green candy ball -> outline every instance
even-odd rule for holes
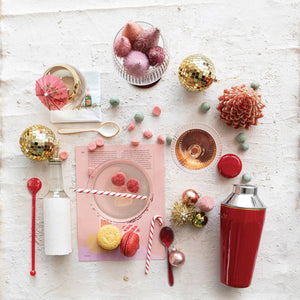
[[[247,139],[245,134],[243,133],[241,133],[236,136],[236,140],[240,143],[244,143],[246,140]]]
[[[210,104],[207,102],[203,102],[200,107],[200,111],[204,113],[206,113],[210,108]]]
[[[246,151],[249,149],[249,144],[245,142],[243,142],[243,144],[242,142],[240,146],[241,150]]]
[[[119,98],[113,97],[112,98],[111,97],[109,101],[111,105],[111,106],[115,107],[119,105],[120,103],[120,102]]]
[[[251,86],[252,89],[257,90],[260,86],[261,85],[257,82],[252,82],[250,86]]]
[[[139,112],[135,114],[134,118],[137,123],[138,121],[138,123],[143,121],[144,119],[144,115],[141,113]]]
[[[252,177],[249,173],[245,173],[244,175],[243,173],[242,180],[247,183],[251,181]]]
[[[167,144],[170,145],[172,141],[173,137],[173,135],[168,135],[166,138]]]

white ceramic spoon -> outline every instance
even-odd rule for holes
[[[100,127],[91,129],[86,129],[80,128],[82,129],[76,128],[61,128],[56,131],[60,134],[69,134],[85,132],[97,132],[103,136],[106,137],[112,137],[118,134],[120,130],[120,128],[118,124],[114,122],[103,122]]]

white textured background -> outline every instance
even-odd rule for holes
[[[0,234],[0,299],[296,299],[300,299],[300,222],[298,164],[299,40],[300,0],[264,0],[240,1],[202,0],[170,1],[164,0],[134,1],[56,0],[49,1],[29,0],[2,0],[2,16],[1,23],[3,56],[1,76],[2,144]],[[172,161],[169,147],[165,146],[166,180],[166,205],[169,209],[185,189],[194,188],[204,194],[211,194],[218,205],[209,215],[209,223],[202,231],[189,226],[175,229],[175,246],[186,254],[186,264],[179,269],[174,270],[175,286],[168,287],[166,261],[152,261],[150,275],[144,276],[144,261],[104,262],[79,263],[77,253],[75,196],[71,191],[75,183],[74,146],[87,144],[98,136],[94,133],[66,136],[61,139],[62,148],[70,153],[70,157],[63,165],[65,188],[72,200],[73,228],[73,253],[66,257],[46,257],[43,253],[42,199],[37,200],[37,237],[36,278],[30,277],[31,197],[25,185],[30,177],[39,176],[45,184],[40,196],[47,190],[47,163],[32,162],[22,155],[18,145],[19,136],[23,130],[31,125],[40,123],[56,129],[49,121],[49,113],[39,102],[34,93],[35,80],[40,77],[46,67],[59,62],[65,62],[84,70],[99,70],[101,74],[103,119],[117,121],[123,128],[117,137],[104,142],[108,144],[127,144],[132,137],[140,137],[143,129],[150,128],[156,135],[173,133],[179,126],[197,121],[207,123],[216,129],[221,136],[224,154],[230,152],[240,155],[243,162],[243,171],[253,175],[252,183],[258,185],[260,196],[268,207],[266,220],[252,285],[247,290],[224,287],[219,281],[219,204],[231,191],[232,184],[240,182],[240,177],[229,180],[221,178],[213,169],[209,174],[189,175],[178,169]],[[134,88],[118,77],[112,62],[111,46],[115,33],[129,20],[143,20],[159,26],[168,43],[171,60],[167,71],[159,84],[148,90]],[[225,88],[242,83],[249,85],[253,79],[261,84],[260,92],[266,107],[257,127],[246,132],[250,148],[245,154],[240,152],[234,138],[238,132],[225,126],[218,118],[217,98]],[[178,66],[185,57],[194,53],[202,53],[211,58],[216,67],[218,82],[202,93],[190,94],[182,88],[177,78]],[[136,111],[143,111],[146,118],[130,135],[125,128]],[[198,107],[202,101],[208,101],[213,108],[205,115],[198,113]],[[158,119],[151,116],[151,109],[156,103],[162,107],[163,113]],[[112,110],[108,101],[113,95],[121,98],[121,106]],[[124,274],[130,278],[128,282],[123,281]],[[240,76],[236,79],[222,80],[235,76]]]

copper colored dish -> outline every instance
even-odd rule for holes
[[[216,131],[204,124],[192,124],[182,127],[176,134],[172,142],[172,152],[175,163],[180,167],[186,170],[197,171],[204,169],[211,165],[221,154],[221,146],[220,139]]]

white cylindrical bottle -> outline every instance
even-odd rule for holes
[[[61,164],[61,159],[57,158],[52,158],[49,160],[50,176],[49,180],[50,184],[49,191],[43,201],[44,219],[44,235],[45,255],[66,255],[72,252],[71,235],[71,215],[70,200],[64,191]]]

